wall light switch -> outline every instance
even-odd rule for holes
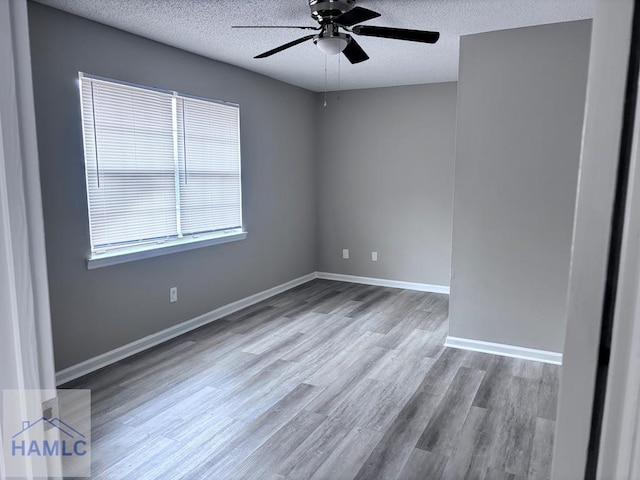
[[[374,251],[373,251],[371,255],[371,258],[373,262],[377,262],[378,260],[378,253]]]
[[[343,249],[342,254],[343,259],[349,259],[349,249]]]
[[[178,302],[177,301],[177,287],[171,287],[170,290],[170,303]]]

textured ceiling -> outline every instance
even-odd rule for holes
[[[321,91],[325,88],[325,57],[310,41],[265,59],[252,59],[258,54],[313,32],[298,30],[231,30],[232,25],[318,25],[311,19],[307,0],[37,0],[41,3],[105,24],[220,61],[239,66],[310,90]],[[594,0],[360,0],[356,4],[380,12],[382,16],[365,24],[441,31],[441,38],[437,44],[432,45],[366,37],[356,37],[372,59],[353,66],[343,57],[340,63],[340,88],[351,89],[438,82],[457,80],[459,36],[488,31],[591,18]],[[338,89],[338,56],[328,57],[328,89]]]

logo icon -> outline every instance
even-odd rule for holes
[[[4,390],[2,398],[2,452],[6,477],[38,477],[53,478],[91,477],[91,391],[84,389],[48,389],[46,390]]]
[[[63,421],[59,418],[48,419],[43,417],[34,422],[23,421],[21,430],[15,434],[12,438],[11,454],[14,456],[18,455],[55,456],[70,456],[75,455],[82,456],[87,454],[87,444],[85,435]],[[32,428],[33,428],[42,422],[46,427],[58,429],[60,439],[49,440],[47,439],[38,439],[24,440],[25,432]]]

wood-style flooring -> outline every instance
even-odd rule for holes
[[[448,297],[444,295],[320,280],[314,280],[166,343],[70,383],[62,388],[92,388],[92,478],[119,479],[259,479],[263,480],[306,479],[546,479],[550,476],[559,370],[556,366],[442,347],[448,330]]]

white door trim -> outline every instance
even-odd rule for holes
[[[554,480],[585,477],[599,348],[613,209],[619,155],[631,33],[631,21],[634,5],[634,0],[597,0],[593,25],[583,138],[575,216],[567,310],[567,331],[564,350],[552,473]]]
[[[14,0],[9,2],[0,2],[0,113],[0,362],[0,392],[5,389],[17,390],[54,388],[55,381],[44,241],[44,227],[42,215],[30,58],[27,7],[26,0]],[[60,476],[60,465],[55,456],[47,460],[49,477]],[[26,478],[32,478],[31,459],[25,456]],[[27,404],[24,398],[19,412],[10,412],[26,418]],[[4,452],[0,452],[0,478],[5,477]]]
[[[40,176],[33,88],[27,4],[26,0],[10,1],[10,12],[13,29],[14,63],[16,83],[16,99],[23,177],[23,189],[25,200],[27,226],[34,314],[36,322],[35,329],[38,351],[39,382],[38,389],[55,389],[55,370],[50,312],[49,293]]]
[[[640,458],[634,458],[634,452],[640,451],[640,277],[640,100],[636,106],[633,140],[625,216],[623,241],[620,261],[621,265],[613,326],[611,351],[598,464],[598,478],[637,478],[640,473]]]

